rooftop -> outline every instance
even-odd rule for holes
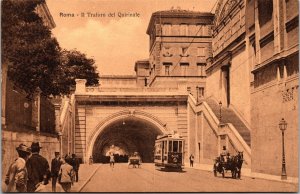
[[[152,13],[152,14],[147,30],[147,34],[149,34],[150,26],[152,26],[157,18],[191,18],[195,19],[209,17],[212,19],[213,19],[214,15],[213,13],[207,12],[203,12],[187,10],[177,9],[172,9],[168,10],[165,10],[159,11]]]

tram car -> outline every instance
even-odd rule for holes
[[[159,135],[156,140],[155,143],[155,147],[154,160],[155,166],[169,168],[177,168],[181,169],[184,165],[184,139],[178,134],[167,134],[165,135]]]

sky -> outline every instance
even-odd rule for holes
[[[152,13],[158,11],[165,10],[169,10],[173,7],[188,10],[208,12],[214,7],[216,0],[125,0],[46,0],[47,5],[56,25],[52,32],[54,37],[56,37],[61,47],[68,50],[75,49],[86,54],[88,58],[92,58],[96,61],[97,70],[100,75],[135,75],[134,68],[135,61],[149,58],[149,38],[146,32]],[[138,13],[140,17],[119,17],[118,13]],[[88,17],[88,13],[98,13],[98,17]],[[84,17],[82,17],[81,13],[84,13]],[[111,14],[115,13],[114,18]]]

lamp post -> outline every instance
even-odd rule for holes
[[[222,120],[222,108],[221,110],[222,106],[222,102],[220,100],[219,105],[219,111],[220,109],[219,120],[221,126]]]
[[[279,123],[279,128],[282,132],[282,167],[281,180],[287,180],[286,167],[285,160],[285,156],[284,141],[284,132],[287,128],[287,123],[284,119],[283,117]]]

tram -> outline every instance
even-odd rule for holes
[[[184,139],[178,134],[167,134],[165,135],[159,135],[156,140],[155,143],[154,160],[155,166],[157,166],[169,168],[179,168],[181,169],[184,165]]]

